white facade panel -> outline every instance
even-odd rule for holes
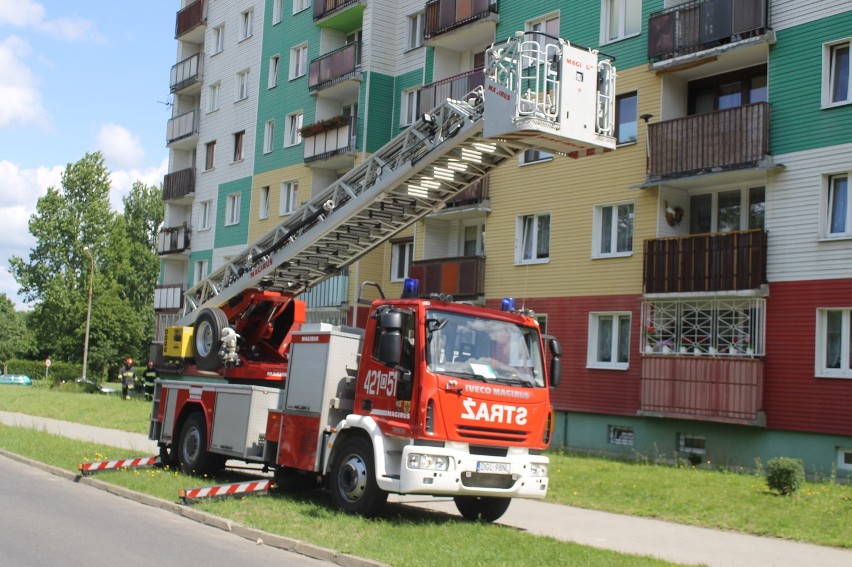
[[[851,8],[849,0],[819,0],[812,2],[804,2],[800,0],[775,0],[770,2],[770,27],[777,31],[848,12]]]

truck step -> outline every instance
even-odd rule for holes
[[[78,469],[83,476],[108,470],[149,467],[157,467],[162,465],[159,456],[151,456],[149,457],[141,457],[85,463],[78,464]]]
[[[234,496],[248,494],[258,494],[267,492],[276,486],[272,480],[267,479],[265,480],[259,480],[234,483],[187,489],[181,489],[178,496],[183,500],[185,504],[190,504],[199,499],[217,497]]]

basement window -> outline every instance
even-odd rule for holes
[[[609,425],[608,427],[609,433],[609,444],[625,446],[633,446],[634,442],[634,433],[633,428],[629,427]]]
[[[703,436],[698,436],[679,433],[678,436],[678,451],[684,453],[705,454],[706,450],[706,438]]]

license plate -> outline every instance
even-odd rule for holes
[[[511,470],[511,467],[509,463],[486,462],[478,461],[476,467],[477,472],[503,474],[510,474]]]

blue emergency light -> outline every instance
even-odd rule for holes
[[[402,298],[415,298],[419,297],[419,280],[415,278],[405,278],[403,285]]]
[[[501,311],[508,312],[512,312],[516,310],[515,302],[514,298],[510,297],[503,297],[501,303]]]

